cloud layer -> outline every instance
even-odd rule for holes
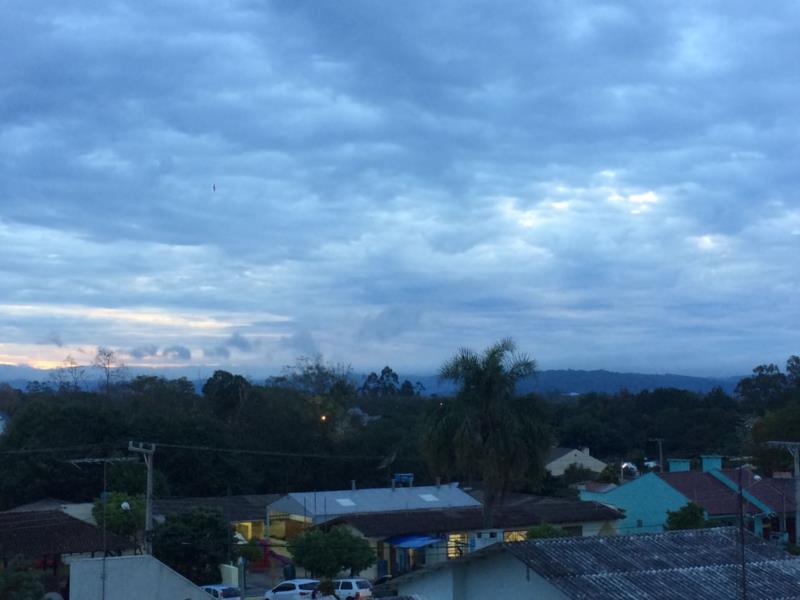
[[[277,368],[300,353],[318,352],[361,368],[434,369],[460,345],[479,347],[511,335],[546,368],[565,367],[727,374],[798,352],[800,211],[797,159],[800,38],[796,34],[800,8],[787,0],[760,9],[739,1],[687,6],[658,1],[640,4],[490,2],[272,2],[121,1],[104,6],[11,0],[0,6],[0,269],[0,362],[52,365],[68,354],[90,356],[98,344],[117,348],[136,364],[222,364],[237,368]]]

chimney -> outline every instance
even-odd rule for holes
[[[351,481],[351,489],[352,491],[356,491],[356,480],[354,479],[352,480]]]
[[[690,471],[691,467],[691,464],[689,459],[668,458],[667,460],[669,472],[683,472]]]
[[[722,470],[722,456],[718,455],[701,455],[702,471],[705,472],[709,472],[713,470]]]

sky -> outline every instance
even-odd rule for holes
[[[800,174],[797,149],[800,136],[800,4],[786,0],[757,6],[750,2],[567,2],[255,0],[117,0],[112,2],[3,0],[0,14],[0,364],[55,367],[68,356],[89,364],[98,346],[111,347],[129,366],[213,366],[239,371],[274,370],[310,354],[367,371],[388,364],[399,372],[432,373],[461,346],[478,350],[509,336],[542,367],[732,375],[800,353]]]

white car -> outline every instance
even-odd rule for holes
[[[214,585],[210,585],[202,586],[202,589],[209,594],[215,599],[234,600],[242,600],[241,592],[238,587],[222,584],[216,584]]]
[[[316,597],[316,591],[319,585],[319,581],[312,579],[295,579],[283,581],[279,584],[270,590],[266,591],[264,595],[265,600],[310,600]]]
[[[373,593],[371,584],[366,579],[356,578],[351,579],[340,579],[334,580],[335,590],[335,594],[338,600],[360,600],[373,598]]]

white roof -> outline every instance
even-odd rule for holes
[[[306,516],[316,522],[322,522],[346,514],[463,507],[476,507],[481,506],[480,502],[460,489],[457,483],[441,485],[387,488],[374,488],[351,490],[289,493],[268,506],[271,511]]]

